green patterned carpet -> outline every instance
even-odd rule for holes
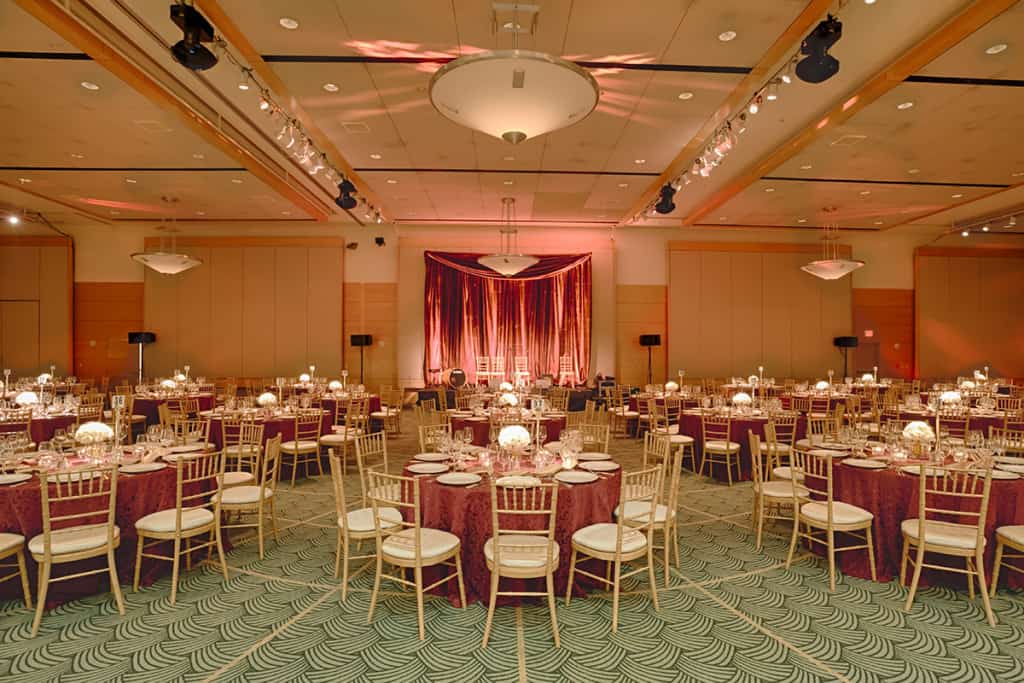
[[[0,680],[24,683],[35,681],[374,681],[579,681],[589,683],[620,681],[1024,681],[1024,603],[1020,595],[1001,591],[993,603],[1000,626],[988,628],[980,604],[969,601],[965,592],[931,588],[920,592],[911,613],[901,610],[905,592],[896,583],[880,584],[841,576],[835,595],[827,591],[827,569],[820,560],[805,557],[788,572],[783,567],[788,537],[780,526],[761,552],[755,551],[749,527],[750,485],[728,487],[688,474],[682,479],[681,534],[682,570],[671,572],[671,589],[660,591],[661,611],[653,610],[641,580],[630,584],[621,604],[619,633],[610,635],[610,599],[600,594],[557,606],[563,647],[554,649],[545,605],[498,609],[489,648],[479,649],[486,609],[477,603],[462,611],[439,599],[427,599],[427,640],[416,638],[415,600],[409,595],[389,595],[380,603],[372,625],[365,622],[372,576],[363,574],[343,606],[333,574],[335,531],[329,481],[313,479],[281,492],[282,538],[260,562],[254,543],[243,538],[229,554],[230,581],[208,566],[184,574],[176,607],[169,606],[167,577],[135,594],[126,591],[127,616],[120,617],[107,593],[62,606],[45,615],[38,638],[29,638],[32,614],[15,603],[0,603]],[[417,451],[408,415],[402,436],[388,442],[394,469]],[[611,452],[628,467],[639,462],[638,442],[616,439]]]

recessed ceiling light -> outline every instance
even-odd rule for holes
[[[907,171],[908,174],[918,174],[920,173],[920,169],[916,168],[912,168]]]
[[[634,164],[641,165],[646,163],[646,159],[639,158],[634,160]]]
[[[85,158],[85,154],[75,153],[70,153],[70,157],[77,159],[81,159]]]
[[[863,190],[858,193],[862,196],[867,196],[871,194],[871,191],[869,190]]]
[[[192,158],[199,160],[205,159],[205,155],[201,153],[194,153],[193,155],[192,153]]]
[[[629,183],[621,182],[617,184],[617,187],[622,188],[627,188],[629,185]]]
[[[281,17],[279,20],[279,24],[284,28],[290,30],[296,30],[299,26],[299,22],[293,18],[287,17]]]
[[[371,159],[375,160],[379,160],[382,159],[382,155],[378,153],[372,153],[369,155]]]
[[[515,159],[515,157],[511,155],[507,155],[503,157],[504,162],[505,161],[514,161]]]
[[[866,4],[870,5],[875,3],[876,0],[864,0],[865,4]]]
[[[200,216],[204,216],[207,214],[203,211],[195,211],[196,215]]]
[[[955,199],[962,198],[964,195],[962,193],[955,193],[950,196]]]
[[[387,184],[393,185],[398,183],[398,181],[397,179],[389,178],[386,180]]]
[[[138,181],[132,178],[125,178],[125,182],[131,184],[136,184],[137,182]]]
[[[721,221],[726,221],[727,219],[727,217],[725,216],[720,216],[719,219]]]
[[[232,178],[231,181],[234,184],[242,184],[243,182],[243,180],[239,178]]]
[[[770,193],[775,191],[775,188],[771,187],[768,187],[763,190],[767,193]]]
[[[1012,177],[1020,177],[1024,176],[1024,171],[1018,171],[1011,173]]]
[[[291,215],[291,212],[286,210],[285,211],[281,211],[281,214],[284,215]]]
[[[513,185],[515,181],[511,180],[504,180],[503,183],[505,185]]]
[[[683,100],[689,100],[694,97],[694,93],[687,91],[679,93],[678,99]]]
[[[987,232],[990,230],[990,226],[988,225],[983,225],[981,229],[983,232]]]
[[[723,42],[727,42],[731,41],[736,38],[737,34],[734,30],[728,30],[723,32],[718,35],[718,39]]]
[[[985,50],[986,54],[991,55],[995,55],[1000,53],[1004,51],[1008,48],[1008,45],[1004,43],[998,43],[989,47]]]
[[[905,110],[913,107],[915,102],[910,101],[906,101],[897,105],[897,109],[901,110]]]
[[[878,220],[874,221],[875,226],[876,225],[883,225],[884,223],[885,222],[881,220]]]
[[[250,89],[250,85],[246,79],[242,79],[244,80],[239,81],[237,88],[242,91],[247,91]]]
[[[805,218],[800,218],[796,220],[798,221],[797,222],[802,224],[807,222],[807,219]]]
[[[803,170],[808,170],[812,169],[812,165],[810,164],[807,164],[800,166],[800,169]]]
[[[82,88],[91,91],[97,91],[101,88],[99,85],[93,82],[89,81],[82,81],[80,84]]]
[[[32,182],[32,179],[24,177],[18,177],[18,182],[22,184],[27,184]]]
[[[322,89],[327,92],[334,93],[339,92],[339,86],[332,82],[328,82],[323,84]]]

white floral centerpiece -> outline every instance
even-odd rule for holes
[[[498,402],[499,406],[504,407],[513,408],[519,405],[519,398],[513,393],[507,392],[499,395]]]
[[[941,404],[948,405],[960,404],[962,400],[962,396],[959,391],[949,390],[942,393],[939,398]]]
[[[931,425],[923,421],[911,421],[904,428],[902,434],[905,439],[912,441],[931,442],[935,440],[935,434]]]
[[[41,385],[48,383],[52,381],[52,376],[48,373],[41,373],[37,378],[37,383]]]
[[[974,380],[977,382],[985,382],[988,380],[987,376],[983,372],[979,370],[975,370],[973,373]]]
[[[39,403],[38,395],[34,392],[28,391],[19,393],[15,398],[14,401],[16,405],[24,407],[35,405]]]
[[[826,381],[822,380],[815,383],[815,390],[823,392],[829,390],[830,384]]]
[[[332,380],[328,385],[328,389],[333,392],[339,391],[343,388],[343,384],[337,380]]]
[[[177,389],[177,384],[175,380],[171,379],[164,379],[160,384],[160,388],[170,391]]]
[[[750,395],[744,392],[738,392],[732,396],[731,401],[734,406],[739,407],[749,407],[752,403],[752,399]]]
[[[531,437],[529,431],[524,427],[520,425],[507,425],[500,430],[498,438],[498,442],[501,447],[513,452],[521,453],[531,442]]]
[[[101,422],[93,421],[81,424],[75,432],[74,438],[77,443],[85,445],[96,445],[113,439],[114,435],[113,429],[108,425]]]
[[[504,392],[510,392],[514,390],[514,387],[512,383],[505,381],[500,383],[499,387],[499,391]]]
[[[668,381],[664,386],[665,391],[669,393],[673,393],[679,391],[679,386],[676,382],[672,381]]]
[[[964,380],[960,385],[961,390],[972,390],[976,388],[975,382],[968,380]]]
[[[186,375],[182,373],[179,373],[174,376],[173,380],[178,383],[183,383],[187,381]]]
[[[307,373],[301,373],[298,378],[300,383],[306,384],[305,383],[310,383],[310,375]]]
[[[861,377],[861,383],[874,383],[874,377],[872,373],[864,373]]]
[[[277,405],[277,396],[271,392],[264,392],[258,396],[257,401],[258,405],[265,408],[270,408]]]

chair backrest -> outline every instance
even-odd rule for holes
[[[56,473],[41,470],[39,474],[43,523],[43,539],[44,555],[48,557],[52,551],[52,531],[66,526],[104,523],[107,528],[107,543],[113,545],[118,470],[116,466],[103,466]]]
[[[776,415],[765,425],[766,439],[769,443],[776,444],[784,444],[791,447],[795,444],[798,419],[796,415]],[[768,435],[769,429],[773,435],[770,439]]]
[[[661,444],[658,448],[666,449],[662,458],[663,469],[662,481],[665,488],[660,500],[664,502],[670,515],[678,508],[679,483],[681,479],[683,452],[681,448],[671,449],[670,439],[666,437],[660,437]]]
[[[637,471],[624,473],[622,477],[620,496],[621,509],[625,509],[626,504],[633,502],[641,503],[645,506],[649,505],[649,511],[645,514],[638,514],[630,519],[630,524],[627,528],[624,524],[626,515],[619,514],[616,524],[616,557],[621,556],[623,535],[625,529],[632,528],[649,534],[652,528],[656,517],[655,512],[661,496],[663,476],[665,469],[663,464],[657,464]]]
[[[833,419],[827,416],[819,417],[812,417],[808,414],[807,421],[807,437],[809,442],[812,443],[823,441],[830,432]]]
[[[320,435],[323,419],[322,411],[312,411],[310,412],[301,412],[297,414],[294,420],[295,424],[295,441],[317,441]]]
[[[969,431],[970,421],[970,415],[968,411],[957,409],[946,409],[940,408],[937,416],[940,432],[947,433],[949,437],[956,438],[965,439]]]
[[[494,566],[502,566],[501,554],[506,554],[510,559],[525,553],[535,556],[537,547],[501,537],[504,533],[519,536],[547,537],[547,565],[553,565],[557,547],[554,543],[555,524],[559,485],[555,482],[543,483],[538,485],[518,486],[497,485],[498,477],[490,477],[490,489]],[[503,519],[507,525],[503,526]]]
[[[514,360],[514,370],[517,374],[529,372],[529,360],[527,356],[515,356],[513,360]]]
[[[761,448],[762,443],[760,437],[751,430],[748,430],[748,438],[752,465],[751,469],[752,475],[752,480],[758,484],[763,483],[769,480],[770,476],[766,476],[766,472],[770,475],[770,472],[765,465],[765,459],[770,456],[770,451]]]
[[[385,539],[394,534],[410,529],[415,531],[407,541],[412,548],[415,565],[420,565],[422,561],[420,482],[418,478],[390,474],[370,469],[367,473],[368,497],[372,508],[376,535],[378,556],[382,551],[382,546]],[[382,520],[381,513],[382,508],[396,508],[402,515],[402,521],[397,524],[392,520]]]
[[[103,413],[102,404],[80,404],[76,409],[76,427],[88,422],[102,421],[103,417]]]
[[[0,412],[0,433],[6,434],[20,432],[24,432],[27,436],[31,437],[31,425],[33,414],[33,408],[21,408],[5,409]]]
[[[984,535],[992,477],[991,467],[978,470],[966,470],[961,468],[936,466],[922,463],[919,471],[918,506],[919,532],[918,538],[925,538],[924,525],[928,521],[974,526],[976,547],[984,547],[985,540]]]
[[[281,445],[282,439],[280,433],[267,441],[264,447],[263,460],[259,469],[259,485],[272,491],[276,491],[280,469],[281,455]],[[263,496],[260,499],[262,504]]]
[[[1020,397],[1014,396],[1006,396],[1000,395],[996,397],[996,408],[1000,411],[1017,413],[1021,411],[1023,406],[1024,402]]]
[[[451,427],[450,423],[443,423],[441,424],[429,424],[419,426],[419,443],[421,452],[432,452],[438,450],[443,436],[451,434]]]
[[[498,356],[494,356],[490,358],[491,372],[497,374],[499,373],[503,375],[505,371],[505,358],[502,354]]]
[[[351,398],[337,398],[334,403],[334,408],[332,412],[332,425],[341,426],[345,424],[347,414],[349,413],[351,401]]]
[[[1000,428],[992,426],[989,431],[989,435],[990,447],[996,447],[1000,448],[1008,454],[1024,455],[1024,430],[1004,428]]]
[[[808,451],[797,450],[793,452],[791,462],[794,486],[794,501],[799,497],[797,485],[798,480],[810,493],[810,499],[827,504],[827,522],[829,526],[833,526],[833,457],[830,451],[812,449]]]
[[[369,489],[369,473],[374,472],[382,472],[387,473],[388,467],[387,440],[384,431],[370,434],[362,434],[355,439],[355,444],[357,467],[360,479],[360,486],[363,497],[363,506],[368,508],[369,504],[366,499]]]
[[[484,355],[479,355],[475,358],[476,368],[476,373],[478,376],[482,374],[485,375],[490,372],[490,358]]]
[[[231,416],[223,418],[222,425],[222,444],[226,453],[228,448],[234,448],[231,454],[239,471],[242,467],[243,461],[248,461],[255,465],[258,461],[263,439],[265,424],[256,422],[253,418]]]
[[[179,418],[172,423],[175,431],[176,440],[179,445],[183,445],[195,443],[205,443],[209,441],[210,418],[197,419]]]
[[[336,517],[340,519],[344,518],[348,510],[348,505],[344,488],[343,463],[335,448],[329,448],[328,450],[331,478],[336,511]]]
[[[642,457],[642,468],[647,468],[650,462],[657,463],[664,463],[668,457],[671,450],[671,442],[668,434],[651,431],[647,431],[644,435],[644,443]]]
[[[176,504],[175,529],[180,531],[182,514],[185,511],[205,508],[214,513],[214,519],[219,518],[220,496],[210,495],[219,492],[225,465],[221,452],[189,454],[175,460],[176,477]]]
[[[803,414],[811,413],[811,398],[804,396],[794,396],[791,400],[791,406],[793,410]]]
[[[608,448],[610,433],[610,428],[608,424],[581,424],[577,427],[581,432],[583,439],[583,451],[607,452]]]
[[[701,416],[703,441],[730,441],[731,419],[729,416],[717,415],[703,412]]]

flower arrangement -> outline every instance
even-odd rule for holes
[[[310,380],[310,375],[307,373],[303,373],[299,375],[299,382],[304,383],[308,383]]]
[[[664,386],[666,392],[673,393],[679,391],[679,385],[673,381],[668,381]]]
[[[935,434],[932,428],[928,423],[921,421],[911,421],[904,428],[902,434],[905,439],[913,441],[926,442],[930,442],[935,440]]]
[[[821,380],[823,381],[818,381],[815,385],[815,390],[820,391],[827,391],[831,385],[827,381]]]
[[[498,399],[498,404],[503,407],[516,407],[519,403],[518,397],[513,393],[506,392],[500,395]]]
[[[975,370],[973,373],[974,379],[977,382],[984,382],[988,379],[985,373],[979,370]]]
[[[520,450],[526,448],[531,442],[531,437],[529,431],[524,427],[520,425],[507,425],[500,430],[498,440],[499,445],[503,448],[514,450]]]
[[[41,373],[37,378],[37,383],[41,385],[52,381],[52,376],[48,373]]]
[[[77,443],[88,445],[92,445],[104,442],[113,439],[114,433],[111,427],[101,422],[93,421],[81,424],[75,432],[74,437]]]
[[[951,391],[945,391],[941,394],[939,399],[942,404],[958,404],[962,402],[962,397],[959,391],[949,390]]]
[[[179,373],[174,376],[173,380],[178,383],[182,383],[186,382],[187,379],[185,375],[181,373]]]
[[[22,407],[34,405],[39,403],[39,398],[35,392],[28,391],[22,392],[17,395],[14,400],[15,404]]]
[[[167,390],[173,390],[177,388],[177,383],[172,379],[164,379],[160,384],[160,388]]]
[[[972,390],[976,388],[975,382],[968,380],[964,380],[960,385],[961,390]]]
[[[514,386],[509,382],[505,381],[500,383],[499,388],[500,392],[510,392],[514,390]]]
[[[277,405],[277,397],[271,392],[264,392],[258,396],[257,401],[258,405],[262,407],[273,407]]]
[[[331,391],[339,391],[343,388],[343,384],[337,380],[332,380],[328,385],[328,389]]]
[[[738,392],[732,396],[731,402],[735,406],[748,406],[752,404],[752,399],[750,395],[744,392]]]
[[[874,382],[874,377],[872,373],[864,373],[861,377],[861,382],[865,383],[869,383]]]

